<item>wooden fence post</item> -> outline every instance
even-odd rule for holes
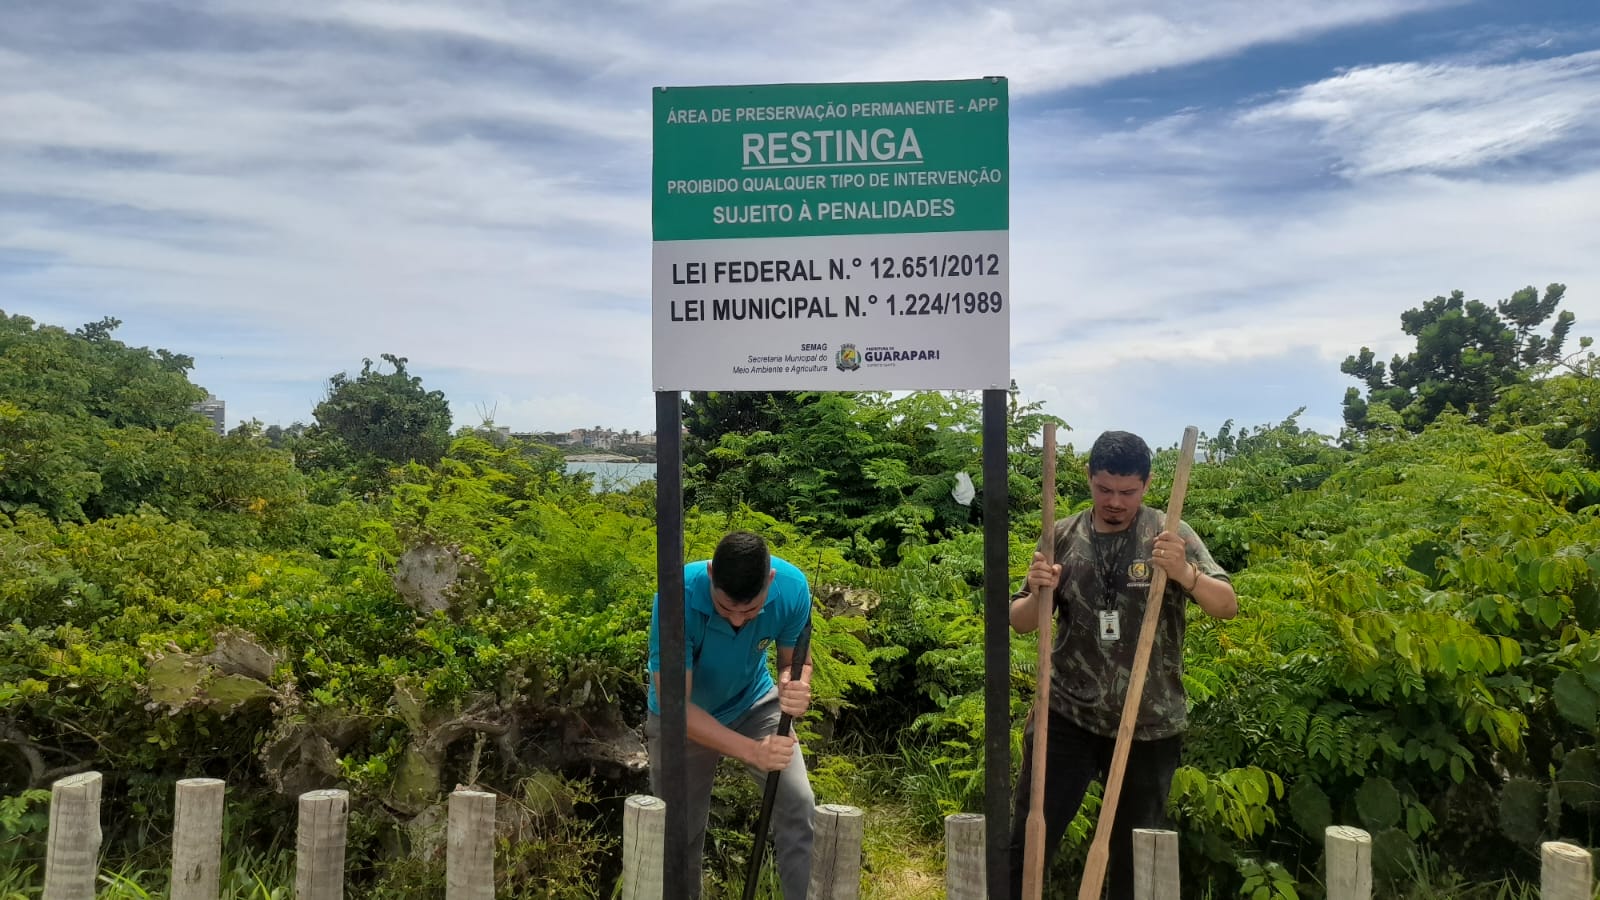
[[[194,778],[179,780],[176,785],[172,867],[171,874],[171,900],[218,900],[220,884],[221,853],[225,782],[219,779]]]
[[[1348,826],[1329,826],[1325,832],[1325,855],[1327,871],[1327,900],[1372,900],[1372,883],[1371,837],[1366,831]]]
[[[343,900],[344,876],[348,813],[348,793],[343,790],[315,790],[300,795],[298,809],[296,900]]]
[[[958,813],[946,817],[946,878],[947,900],[985,900],[987,895],[986,874],[986,846],[985,815],[970,813]]]
[[[666,803],[659,798],[645,795],[633,795],[625,803],[623,849],[623,866],[621,900],[661,900],[664,893],[663,859],[666,821]]]
[[[860,891],[862,846],[864,837],[864,817],[861,809],[845,805],[826,804],[815,807],[813,857],[807,900],[857,900]]]
[[[1133,829],[1134,883],[1134,900],[1180,900],[1180,891],[1178,835],[1174,830]]]
[[[100,821],[102,777],[97,771],[65,776],[53,783],[47,839],[44,900],[93,900],[98,869],[98,859],[102,836]]]
[[[1591,854],[1583,848],[1565,842],[1546,842],[1541,845],[1542,872],[1540,900],[1590,900],[1593,896],[1593,875]]]
[[[447,847],[446,900],[493,900],[495,893],[494,863],[496,795],[487,792],[457,789],[450,795]]]

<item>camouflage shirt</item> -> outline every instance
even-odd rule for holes
[[[1155,536],[1161,532],[1165,514],[1143,506],[1134,525],[1120,533],[1095,533],[1089,509],[1056,523],[1056,561],[1064,567],[1056,592],[1056,635],[1052,654],[1051,707],[1088,731],[1108,737],[1116,735],[1130,679],[1151,578],[1155,570],[1149,558]],[[1186,624],[1186,593],[1170,578],[1167,584],[1134,736],[1138,740],[1155,740],[1181,733],[1187,725],[1186,695],[1182,683],[1182,653]],[[1218,566],[1200,538],[1187,523],[1180,523],[1180,534],[1188,542],[1187,557],[1206,575],[1226,580],[1230,577]]]

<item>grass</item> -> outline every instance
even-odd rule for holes
[[[958,810],[962,784],[948,777],[945,767],[931,764],[935,753],[904,750],[894,754],[857,754],[824,757],[814,769],[813,782],[820,802],[840,802],[862,809],[864,822],[862,900],[937,900],[945,895],[942,823],[945,812]]]
[[[219,900],[289,900],[293,897],[294,859],[292,854],[282,853],[272,856],[263,853],[246,851],[224,859],[219,888]],[[139,867],[131,863],[119,868],[104,869],[98,877],[97,900],[160,900],[168,895],[170,881],[168,872]],[[0,900],[36,900],[43,896],[43,872],[41,866],[29,865],[0,870]]]
[[[864,822],[862,885],[861,900],[941,900],[945,896],[943,839],[937,824],[930,824],[925,813],[937,806],[942,781],[932,767],[917,764],[917,759],[899,754],[820,754],[808,760],[818,803],[843,803],[862,809]],[[735,900],[742,896],[744,866],[748,856],[749,834],[713,828],[707,842],[705,900]],[[718,790],[725,801],[751,807],[760,797],[740,773],[729,767]],[[755,895],[758,900],[783,900],[770,855]],[[908,779],[905,773],[919,769],[931,775],[921,782]]]
[[[22,866],[8,865],[0,868],[0,900],[31,900],[42,895],[42,875],[34,865]]]
[[[945,896],[943,843],[927,841],[922,824],[906,805],[883,804],[863,808],[865,827],[864,842],[863,900],[941,900]]]

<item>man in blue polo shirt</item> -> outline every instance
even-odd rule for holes
[[[790,681],[795,646],[811,615],[811,596],[805,575],[793,565],[770,555],[763,538],[748,532],[732,532],[720,541],[711,560],[686,564],[684,578],[687,720],[688,743],[684,760],[689,829],[689,898],[700,897],[703,846],[716,763],[725,755],[739,760],[760,785],[770,772],[781,772],[771,821],[778,875],[786,900],[805,900],[809,883],[813,835],[812,816],[815,803],[800,748],[792,735],[775,735],[781,712],[799,719],[809,706],[810,658],[799,681]],[[651,761],[651,790],[660,796],[660,705],[655,686],[661,670],[659,631],[660,606],[657,594],[651,622],[649,713],[645,728]],[[767,667],[767,652],[776,646],[779,679],[775,685]]]

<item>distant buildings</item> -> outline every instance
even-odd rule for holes
[[[592,429],[572,429],[567,436],[566,445],[606,450],[615,450],[627,445],[640,445],[653,446],[657,441],[654,433],[645,434],[639,431],[618,431],[597,426]]]
[[[206,400],[196,404],[191,408],[196,412],[206,417],[212,422],[213,430],[219,435],[224,435],[226,431],[225,401],[208,392]]]
[[[536,442],[558,447],[579,448],[614,451],[655,447],[657,440],[654,432],[646,433],[635,430],[616,430],[599,426],[574,429],[564,432],[514,432],[507,426],[493,426],[479,429],[482,433],[495,435],[501,441],[508,438]]]

